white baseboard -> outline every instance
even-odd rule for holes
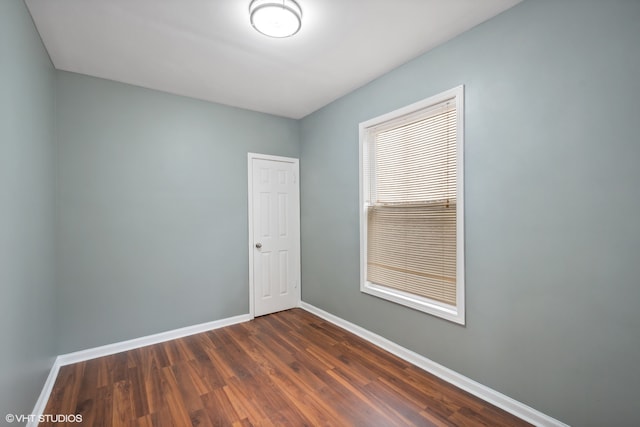
[[[143,337],[106,345],[90,349],[75,352],[58,356],[58,360],[61,366],[80,362],[138,348],[180,338],[215,329],[251,320],[252,316],[246,314],[228,318],[177,329]]]
[[[249,314],[236,316],[177,329],[147,336],[66,354],[60,355],[56,358],[40,395],[32,412],[37,417],[43,414],[51,393],[58,374],[61,367],[67,365],[114,354],[142,347],[172,340],[248,321],[254,318]],[[37,421],[27,423],[27,427],[37,427]]]
[[[299,307],[351,332],[360,337],[414,365],[512,414],[536,426],[545,427],[569,427],[568,425],[490,388],[439,364],[425,357],[361,327],[307,303],[301,302]]]
[[[48,401],[57,377],[60,367],[58,363],[58,358],[56,358],[46,380],[40,395],[37,401],[31,414],[40,415],[44,413]],[[27,427],[37,427],[38,423],[36,420],[27,422]]]

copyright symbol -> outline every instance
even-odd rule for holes
[[[9,423],[10,423],[14,422],[15,418],[13,414],[7,414],[5,418],[5,420]]]

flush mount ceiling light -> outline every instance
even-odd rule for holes
[[[249,10],[251,23],[256,30],[265,35],[277,38],[283,38],[291,36],[295,34],[300,30],[302,13],[300,6],[293,0],[254,0],[250,2]]]

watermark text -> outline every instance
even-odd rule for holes
[[[33,422],[44,423],[42,422],[57,423],[80,423],[84,420],[82,414],[6,414],[5,419],[6,423],[12,423],[16,422],[20,423]]]

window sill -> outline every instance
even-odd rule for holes
[[[361,292],[381,298],[413,309],[427,313],[461,325],[465,325],[465,318],[464,309],[446,304],[422,297],[368,282],[365,282],[361,287]]]

